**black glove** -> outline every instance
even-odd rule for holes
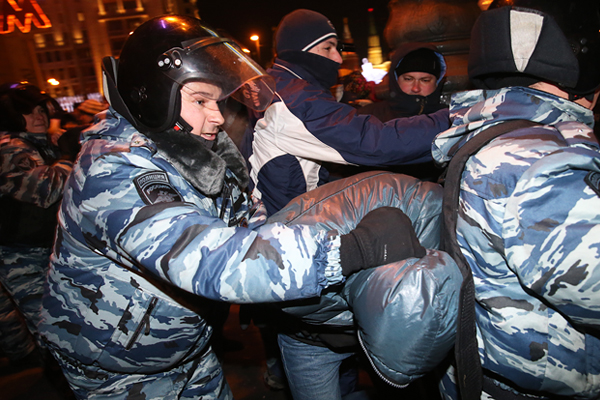
[[[421,258],[426,254],[426,250],[420,243],[413,228],[411,220],[399,209],[391,207],[382,207],[369,212],[351,232],[345,235],[341,235],[340,258],[343,276],[347,276],[360,270],[379,266],[413,257]]]
[[[82,127],[77,127],[66,130],[59,138],[57,144],[63,158],[71,161],[75,161],[80,150],[81,146],[79,140],[80,135],[83,129],[84,129],[88,126]]]

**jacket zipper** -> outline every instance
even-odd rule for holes
[[[381,379],[389,385],[395,388],[403,388],[408,386],[408,384],[404,385],[397,384],[391,381],[382,374],[377,368],[372,360],[372,359],[366,348],[362,338],[359,332],[357,332],[357,336],[359,340],[360,345],[363,350],[363,351],[370,363],[373,369]]]
[[[158,297],[152,297],[149,305],[145,313],[137,327],[132,337],[125,348],[126,350],[130,350],[133,346],[135,342],[140,335],[143,329],[145,329],[144,334],[149,336],[150,330],[150,316],[158,301]]]

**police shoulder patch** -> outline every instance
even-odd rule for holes
[[[140,196],[144,202],[149,205],[168,202],[178,202],[182,201],[182,197],[170,182],[166,173],[162,171],[153,171],[142,174],[134,179],[134,184]]]
[[[591,171],[585,176],[584,180],[587,185],[599,196],[600,196],[600,173],[599,173],[595,171]]]

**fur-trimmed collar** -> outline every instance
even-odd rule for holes
[[[249,178],[244,159],[234,143],[224,131],[218,133],[214,150],[208,150],[194,135],[173,129],[168,131],[154,134],[147,134],[156,144],[159,153],[169,161],[185,179],[204,195],[214,197],[221,193],[225,180],[226,169],[230,169],[234,174],[240,186],[245,189],[249,182]]]

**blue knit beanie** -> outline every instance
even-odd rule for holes
[[[298,9],[284,16],[279,25],[277,30],[275,39],[276,43],[276,52],[279,53],[290,50],[303,51],[308,51],[315,46],[329,38],[338,38],[335,29],[331,22],[323,15],[317,12],[305,9]]]

